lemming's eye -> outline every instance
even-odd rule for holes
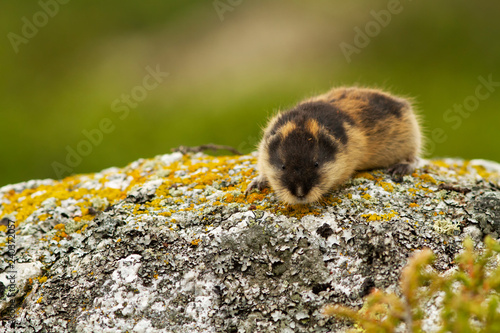
[[[317,162],[315,162],[314,166],[317,167],[319,167],[319,163]]]
[[[285,165],[282,165],[281,167],[284,171],[286,169]]]

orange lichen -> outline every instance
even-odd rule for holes
[[[195,239],[191,241],[191,245],[194,246],[198,246],[202,240],[200,239]]]
[[[269,195],[270,191],[270,190],[266,188],[262,192],[258,193],[254,193],[256,192],[249,194],[246,198],[246,202],[250,203],[251,204],[255,202],[256,201],[260,201],[264,200],[268,193]]]
[[[254,193],[250,194],[248,198],[243,194],[235,195],[231,193],[227,193],[224,197],[224,201],[227,203],[238,203],[242,204],[247,203],[253,203],[258,198],[262,198],[259,200],[262,200],[264,196],[263,194],[256,194]]]
[[[335,205],[342,203],[342,200],[339,198],[338,197],[326,196],[327,197],[323,197],[319,202],[322,206],[326,206]]]
[[[43,276],[41,277],[37,277],[37,279],[40,283],[41,284],[42,284],[47,281],[48,277],[47,276]]]
[[[290,217],[295,217],[299,219],[307,215],[320,215],[320,211],[319,210],[314,208],[309,205],[298,204],[296,205],[281,205],[274,211]]]

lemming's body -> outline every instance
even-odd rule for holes
[[[389,168],[393,174],[403,174],[411,172],[417,163],[421,145],[421,136],[419,124],[410,103],[406,100],[375,89],[352,88],[335,88],[325,94],[305,100],[290,110],[279,113],[270,120],[265,130],[258,149],[258,175],[247,188],[247,193],[254,188],[262,189],[270,185],[281,200],[290,204],[316,202],[325,194],[348,180],[356,171],[379,168]]]

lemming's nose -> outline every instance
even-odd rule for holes
[[[299,198],[304,198],[305,196],[303,189],[301,186],[298,186],[296,192],[296,196]]]

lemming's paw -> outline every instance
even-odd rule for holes
[[[416,158],[411,160],[406,161],[399,163],[398,163],[388,168],[388,172],[391,176],[392,179],[397,182],[401,182],[403,178],[402,176],[408,174],[409,174],[414,171],[414,170],[416,166],[417,162]]]
[[[389,174],[390,174],[393,176],[409,174],[412,170],[413,172],[413,168],[410,164],[406,163],[399,163],[392,166],[388,169]]]
[[[269,187],[269,184],[266,178],[261,176],[256,176],[248,186],[245,192],[245,195],[248,195],[252,189],[257,189],[260,191],[261,191],[265,188]]]

